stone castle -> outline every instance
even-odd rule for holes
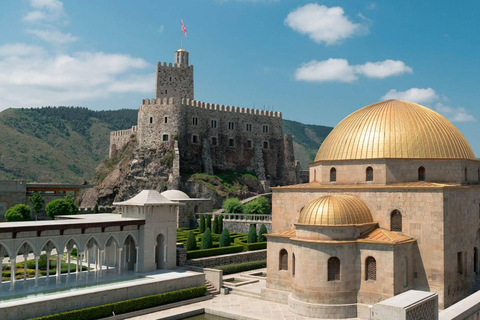
[[[254,172],[260,180],[265,181],[265,185],[282,185],[293,184],[297,182],[298,163],[294,160],[293,144],[291,135],[284,135],[282,131],[282,114],[278,112],[228,106],[202,102],[194,100],[194,86],[193,65],[189,65],[189,53],[181,48],[174,53],[174,63],[158,63],[156,71],[156,82],[155,99],[144,99],[139,109],[137,125],[128,130],[111,131],[109,156],[114,157],[132,137],[136,136],[140,148],[170,150],[179,156],[174,159],[172,181],[179,180],[180,174],[202,173],[213,174],[224,171],[245,172]],[[178,184],[174,183],[170,185],[177,188]]]

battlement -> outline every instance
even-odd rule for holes
[[[255,115],[272,117],[281,118],[283,113],[279,112],[266,110],[262,110],[250,108],[237,107],[233,106],[228,106],[210,103],[207,103],[196,100],[186,99],[182,99],[181,104],[185,106],[196,107],[196,108],[214,110],[226,112],[240,113],[245,114],[251,114]]]
[[[175,63],[173,65],[171,62],[167,64],[166,62],[158,62],[157,66],[157,70],[166,69],[171,69],[175,68],[180,69],[193,69],[193,65],[189,65],[187,66]]]
[[[113,137],[119,137],[133,134],[133,133],[137,132],[138,128],[137,126],[132,126],[132,128],[124,130],[122,130],[114,131],[110,132],[110,136]]]

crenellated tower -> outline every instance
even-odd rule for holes
[[[156,81],[155,98],[170,98],[170,97],[183,99],[194,99],[193,67],[193,65],[189,65],[189,53],[183,49],[179,49],[174,54],[174,63],[163,63],[159,62],[157,66],[156,75]]]

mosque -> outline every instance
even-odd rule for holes
[[[414,103],[400,100],[389,100],[367,106],[351,114],[338,124],[323,143],[309,169],[310,183],[273,188],[272,234],[268,234],[267,271],[267,284],[261,295],[264,299],[288,303],[290,310],[303,316],[331,318],[368,317],[368,307],[411,289],[438,293],[438,308],[444,309],[468,296],[479,272],[478,249],[480,245],[480,166],[468,142],[454,125],[435,111]],[[434,305],[425,306],[433,310]]]

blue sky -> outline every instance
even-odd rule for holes
[[[34,107],[50,105],[79,105],[98,110],[104,109],[137,108],[143,98],[153,97],[155,65],[157,61],[172,62],[174,51],[180,47],[180,18],[184,20],[188,33],[183,47],[190,52],[190,61],[195,67],[195,99],[207,102],[246,107],[268,108],[283,112],[284,118],[314,124],[334,126],[347,115],[361,107],[388,98],[399,98],[417,102],[438,111],[452,121],[468,139],[476,155],[480,157],[479,123],[480,43],[480,1],[285,1],[235,0],[149,1],[95,1],[22,0],[18,1],[2,1],[0,17],[0,111],[9,107]]]

